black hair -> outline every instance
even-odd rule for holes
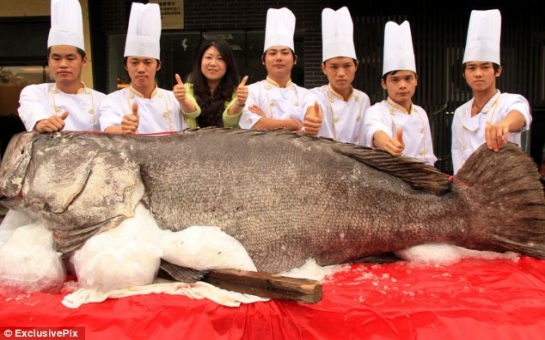
[[[383,81],[386,82],[388,74],[389,75],[393,75],[398,72],[402,70],[394,70],[389,72],[388,72],[383,75],[382,78]],[[417,73],[416,72],[412,71],[415,75],[416,77]]]
[[[294,62],[296,62],[298,57],[292,49],[290,48],[289,50],[291,51]],[[265,61],[265,56],[267,52],[268,49],[264,51],[261,58],[262,59],[262,63],[266,62]]]
[[[500,65],[496,63],[492,63],[493,67],[493,68],[496,74],[499,71]],[[462,74],[464,73],[467,66],[467,62],[462,64]]]
[[[127,64],[127,63],[129,56],[125,56],[123,60],[125,67]],[[154,59],[157,61],[158,69],[161,65],[161,61],[159,59],[153,58]],[[151,57],[150,59],[152,59]]]
[[[356,67],[357,65],[358,67],[358,60],[353,58],[352,59],[354,63]],[[331,59],[328,59],[322,62],[323,65],[325,65],[327,61],[328,61],[333,58],[329,58]]]
[[[213,40],[206,40],[202,43],[197,52],[192,70],[187,81],[193,84],[194,94],[196,100],[201,109],[201,114],[196,118],[199,127],[215,126],[219,127],[223,127],[223,112],[225,109],[225,103],[230,101],[239,84],[239,76],[238,69],[233,50],[225,40],[219,39]],[[206,78],[201,70],[202,60],[205,52],[212,46],[216,47],[226,65],[226,72],[220,81],[213,93],[210,89]]]
[[[77,52],[81,57],[83,60],[86,56],[86,52],[83,50],[77,47],[76,48]],[[51,54],[51,47],[48,47],[47,52],[47,57],[49,60],[49,58]]]

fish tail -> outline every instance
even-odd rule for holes
[[[545,195],[536,163],[514,143],[508,143],[497,152],[488,149],[484,144],[472,154],[457,174],[456,178],[469,186],[471,191],[473,210],[472,223],[480,237],[479,246],[485,246],[491,250],[502,251],[511,251],[539,258],[545,258]]]

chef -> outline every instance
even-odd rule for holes
[[[411,31],[409,22],[405,21],[400,25],[391,21],[385,24],[383,60],[383,75],[381,81],[382,88],[387,91],[387,98],[371,106],[364,114],[364,124],[366,145],[384,150],[395,156],[402,155],[412,157],[433,166],[437,159],[433,151],[433,144],[427,112],[421,107],[414,104],[412,100],[418,81]]]
[[[100,129],[106,132],[132,134],[136,133],[145,134],[178,131],[185,127],[180,107],[181,103],[175,98],[172,91],[159,88],[155,80],[156,72],[161,69],[160,53],[161,18],[159,5],[154,3],[143,4],[139,3],[132,3],[124,53],[124,63],[131,80],[130,85],[126,88],[113,92],[106,97],[99,109]],[[193,112],[195,107],[187,108],[186,112]]]
[[[453,172],[456,174],[471,154],[485,142],[490,149],[498,151],[501,146],[509,141],[521,145],[521,131],[530,129],[531,118],[529,102],[521,95],[517,94],[501,93],[496,86],[496,81],[502,72],[500,60],[501,14],[498,9],[479,11],[475,10],[471,12],[467,36],[466,46],[462,63],[463,75],[468,85],[472,89],[473,98],[455,110],[452,126],[452,152]]]
[[[291,73],[294,66],[297,62],[297,57],[294,50],[294,33],[296,20],[294,14],[287,8],[275,9],[271,8],[267,12],[264,51],[262,58],[262,62],[267,71],[266,79],[255,83],[248,86],[249,94],[238,125],[243,129],[258,129],[281,128],[289,130],[299,130],[303,127],[302,122],[306,113],[315,110],[315,97],[309,90],[297,85],[291,81]]]
[[[352,86],[358,67],[358,63],[353,40],[353,22],[347,6],[335,11],[326,7],[322,12],[322,71],[327,76],[329,84],[312,89],[320,104],[321,110],[321,124],[319,131],[313,130],[318,126],[312,125],[312,118],[317,116],[306,115],[304,123],[307,134],[313,134],[314,131],[318,132],[318,136],[330,138],[338,141],[363,145],[364,141],[363,134],[363,117],[365,110],[371,105],[368,95]]]
[[[20,93],[18,113],[28,131],[49,132],[64,130],[98,130],[97,109],[104,98],[104,94],[89,88],[82,82],[81,77],[82,71],[87,63],[83,35],[82,12],[78,0],[51,0],[51,27],[48,38],[48,64],[51,76],[55,81],[54,83],[34,84],[26,86]]]

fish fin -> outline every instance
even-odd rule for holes
[[[352,158],[371,167],[378,169],[391,175],[399,178],[406,182],[415,189],[439,194],[450,190],[450,184],[448,180],[448,176],[436,168],[414,158],[402,156],[393,156],[384,150],[376,149],[350,144],[339,144],[333,147],[335,151]]]
[[[472,216],[474,225],[479,229],[491,230],[492,234],[485,240],[484,244],[492,244],[493,250],[503,251],[508,250],[540,258],[545,258],[545,197],[537,165],[528,155],[515,144],[509,142],[497,152],[488,149],[484,144],[472,154],[457,173],[456,178],[469,187],[475,208],[477,212]]]

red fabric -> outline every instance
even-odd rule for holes
[[[467,259],[450,266],[422,267],[403,262],[377,265],[360,263],[351,265],[349,269],[335,274],[323,282],[323,300],[316,304],[304,304],[291,301],[272,301],[256,303],[233,308],[218,305],[208,300],[192,300],[186,297],[157,294],[108,300],[101,303],[84,305],[77,309],[68,309],[61,304],[62,296],[39,293],[14,298],[0,297],[0,327],[85,327],[85,339],[333,339],[477,339],[484,340],[541,339],[545,333],[545,261],[522,257],[520,261]]]

